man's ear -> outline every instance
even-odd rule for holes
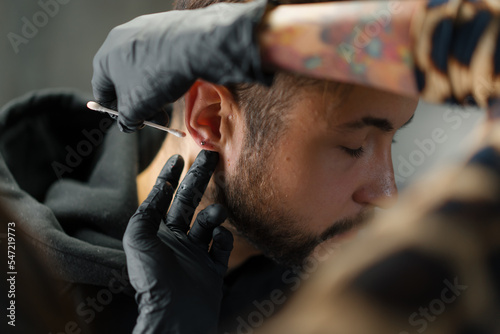
[[[197,80],[185,95],[185,122],[187,129],[195,141],[202,149],[216,151],[220,152],[220,149],[224,146],[224,142],[227,140],[225,132],[226,123],[224,119],[232,118],[233,108],[234,105],[232,95],[225,87],[206,82],[201,80]]]

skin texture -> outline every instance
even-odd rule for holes
[[[314,77],[366,85],[410,96],[418,96],[418,91],[415,82],[411,48],[410,28],[412,15],[418,6],[423,6],[425,1],[415,0],[411,1],[373,1],[279,6],[268,14],[264,21],[260,35],[260,43],[263,60],[270,67],[276,67]]]
[[[190,138],[180,140],[169,135],[158,157],[139,179],[139,189],[151,189],[155,177],[163,165],[165,156],[178,153],[184,156],[188,166],[200,148],[218,151],[221,159],[213,179],[220,180],[223,174],[225,181],[209,187],[200,208],[222,198],[226,200],[232,224],[226,224],[235,235],[235,245],[229,267],[233,267],[251,255],[261,251],[285,264],[297,264],[320,241],[328,237],[337,237],[335,227],[369,212],[375,207],[389,207],[397,195],[391,158],[392,136],[412,117],[418,100],[355,85],[345,93],[341,100],[328,89],[328,84],[323,83],[301,89],[295,96],[293,107],[287,112],[288,126],[286,133],[273,146],[267,158],[263,150],[247,149],[244,144],[245,125],[243,116],[226,88],[200,81],[185,96],[185,122]],[[364,120],[370,122],[379,126],[361,124]]]

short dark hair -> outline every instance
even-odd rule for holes
[[[224,86],[230,91],[234,100],[245,115],[245,122],[247,130],[245,144],[247,148],[256,148],[263,149],[269,147],[268,143],[275,143],[286,130],[286,112],[295,101],[296,93],[297,89],[307,86],[322,84],[326,84],[326,81],[308,78],[300,75],[291,73],[284,71],[277,71],[273,83],[270,88],[257,83],[247,84],[232,84]],[[176,0],[174,3],[174,10],[185,10],[201,8],[217,3],[224,2],[236,3],[249,2],[245,0]],[[332,0],[280,0],[273,3],[286,4],[292,4],[326,2]],[[329,89],[335,89],[344,84],[329,82]]]

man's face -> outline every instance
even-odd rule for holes
[[[340,105],[338,97],[318,87],[301,89],[287,114],[288,122],[286,133],[270,146],[269,155],[263,154],[265,150],[243,147],[236,166],[226,172],[225,186],[218,189],[218,199],[229,208],[232,223],[242,235],[266,254],[283,264],[298,265],[323,240],[344,236],[365,221],[375,207],[388,207],[397,195],[391,156],[391,145],[395,132],[411,119],[417,105],[417,100],[367,88],[355,86],[343,97]]]

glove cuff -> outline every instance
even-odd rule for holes
[[[259,41],[259,35],[265,28],[267,20],[265,19],[272,10],[278,6],[277,2],[270,0],[271,1],[263,0],[255,0],[255,8],[249,13],[253,14],[252,19],[253,26],[252,42],[253,42],[249,49],[252,53],[252,65],[251,67],[253,76],[255,80],[267,86],[271,86],[274,79],[274,73],[264,71],[262,65],[262,54]]]

